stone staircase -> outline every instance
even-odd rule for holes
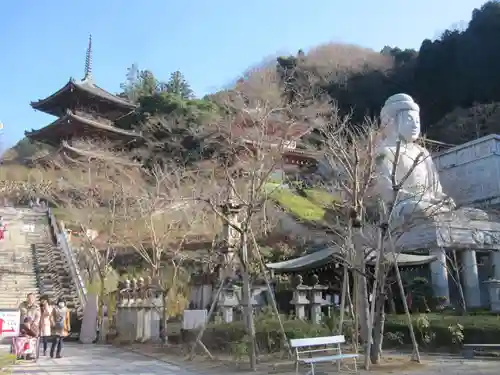
[[[28,240],[31,243],[34,262],[37,273],[39,291],[40,295],[47,296],[52,303],[56,302],[58,298],[64,298],[69,308],[78,315],[82,315],[82,307],[79,300],[76,285],[72,278],[66,257],[57,246],[48,222],[47,214],[44,213],[43,221],[39,221],[35,226],[33,232],[27,234]]]
[[[0,308],[18,308],[21,302],[25,300],[27,293],[34,293],[38,298],[38,287],[31,246],[26,234],[26,221],[32,221],[44,214],[9,208],[1,208],[0,214],[7,229],[4,239],[0,241]]]
[[[37,296],[46,295],[53,304],[60,297],[65,299],[69,308],[78,316],[82,316],[82,308],[78,295],[76,284],[72,278],[69,265],[65,255],[57,246],[51,230],[46,212],[34,209],[2,208],[0,212],[4,222],[7,226],[6,238],[0,242],[0,270],[6,269],[5,274],[0,273],[0,308],[17,307],[26,297],[27,292],[34,292]]]

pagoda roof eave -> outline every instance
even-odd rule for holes
[[[66,115],[56,120],[50,124],[40,129],[29,132],[25,132],[25,136],[36,141],[42,141],[45,143],[59,147],[61,142],[50,142],[50,137],[46,137],[44,136],[63,126],[67,126],[68,122],[77,122],[87,126],[93,127],[105,132],[117,134],[125,137],[136,138],[142,138],[142,134],[114,127],[115,126],[108,125],[77,115],[69,110]]]
[[[30,104],[34,109],[43,111],[52,114],[50,110],[51,104],[57,100],[60,97],[73,89],[80,90],[88,94],[92,95],[119,106],[132,110],[136,108],[136,105],[109,92],[101,88],[94,83],[92,79],[77,80],[70,78],[68,82],[60,89],[46,98],[31,102]]]

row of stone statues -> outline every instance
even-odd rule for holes
[[[162,287],[159,279],[148,276],[149,277],[144,278],[140,277],[136,279],[128,279],[118,282],[117,288],[118,294],[117,293],[118,299],[117,297],[118,302],[127,299],[146,299],[155,298],[162,293]]]

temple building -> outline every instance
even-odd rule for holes
[[[31,103],[32,108],[57,117],[52,123],[38,130],[33,130],[24,134],[32,141],[43,143],[61,149],[62,146],[71,144],[71,140],[77,138],[83,138],[116,140],[128,142],[140,137],[139,133],[118,128],[115,123],[133,112],[136,106],[126,99],[110,93],[97,85],[92,77],[92,39],[90,35],[86,56],[84,76],[80,81],[72,78],[60,89],[48,97]]]

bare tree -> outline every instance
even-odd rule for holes
[[[84,155],[76,155],[62,163],[60,160],[57,164],[57,170],[52,170],[58,178],[52,182],[51,202],[60,207],[59,213],[70,220],[66,223],[62,222],[63,231],[68,228],[74,233],[73,240],[73,248],[79,248],[80,261],[85,264],[88,272],[88,281],[91,287],[95,286],[97,282],[100,317],[99,322],[102,326],[104,320],[106,299],[107,293],[111,292],[116,285],[116,278],[109,279],[113,273],[112,263],[121,244],[119,240],[120,236],[117,231],[123,224],[123,209],[126,200],[125,187],[120,170],[124,168],[120,163],[110,162],[109,157],[116,162],[117,156],[109,149],[107,144],[101,144],[98,149],[102,150],[99,157]],[[81,149],[91,152],[97,145],[87,142],[79,142]],[[100,340],[105,341],[105,331],[100,328]]]
[[[458,251],[454,250],[450,253],[446,253],[446,262],[445,266],[447,269],[448,275],[450,276],[457,287],[460,297],[460,309],[462,314],[465,314],[467,311],[466,301],[461,278],[461,274],[463,271],[463,267],[460,263],[457,256],[457,252]]]
[[[150,169],[145,168],[128,154],[113,149],[111,145],[96,145],[94,142],[83,141],[72,147],[73,153],[69,159],[69,165],[64,169],[67,173],[60,185],[58,201],[69,211],[83,233],[84,242],[91,263],[100,280],[101,300],[103,302],[104,283],[111,269],[111,264],[118,249],[135,251],[147,264],[157,292],[162,294],[163,301],[161,310],[164,329],[168,316],[168,298],[175,291],[185,256],[181,252],[190,235],[204,233],[203,229],[210,220],[206,220],[201,204],[190,195],[192,175],[177,165],[155,165]],[[87,234],[91,230],[97,231],[100,235],[95,238]]]
[[[125,246],[132,248],[141,256],[151,270],[151,277],[156,281],[155,285],[159,286],[163,301],[162,315],[163,329],[165,329],[168,317],[169,298],[174,295],[183,272],[183,262],[191,256],[183,252],[185,245],[193,238],[198,238],[212,232],[207,228],[213,221],[199,202],[192,195],[193,191],[189,185],[191,178],[184,169],[174,165],[162,166],[155,165],[150,171],[141,171],[146,175],[139,188],[140,194],[135,193],[127,198],[130,202],[124,211],[123,224],[121,235]]]
[[[325,156],[320,165],[320,171],[324,176],[325,183],[324,187],[333,194],[337,195],[342,203],[342,211],[345,215],[340,225],[334,225],[339,237],[339,247],[341,251],[341,260],[344,264],[343,292],[347,292],[348,276],[348,269],[355,270],[354,277],[354,299],[356,312],[355,317],[359,317],[359,321],[355,321],[355,329],[359,325],[361,329],[361,337],[366,354],[370,342],[370,329],[369,324],[370,318],[367,279],[365,274],[366,264],[366,249],[363,243],[358,242],[362,238],[363,224],[365,222],[367,193],[374,177],[375,163],[374,143],[375,139],[372,124],[367,124],[363,127],[355,128],[349,123],[349,118],[340,118],[335,111],[332,120],[321,129],[324,140],[323,144]],[[341,321],[342,323],[347,293],[343,293],[341,297]]]
[[[212,140],[218,151],[211,163],[205,163],[198,168],[204,172],[199,192],[199,199],[205,202],[229,229],[235,232],[236,242],[229,244],[234,252],[235,263],[241,274],[243,283],[243,300],[248,341],[248,348],[250,367],[256,369],[256,336],[251,303],[251,262],[255,261],[261,269],[263,264],[255,234],[268,231],[264,227],[270,223],[266,215],[266,206],[274,189],[282,187],[269,184],[272,174],[283,169],[284,155],[294,147],[298,138],[309,131],[321,114],[321,106],[314,107],[286,104],[281,94],[275,95],[277,84],[274,77],[270,82],[264,79],[256,83],[240,81],[235,89],[223,101],[225,115],[214,127],[214,136]],[[246,89],[241,92],[237,87]]]

